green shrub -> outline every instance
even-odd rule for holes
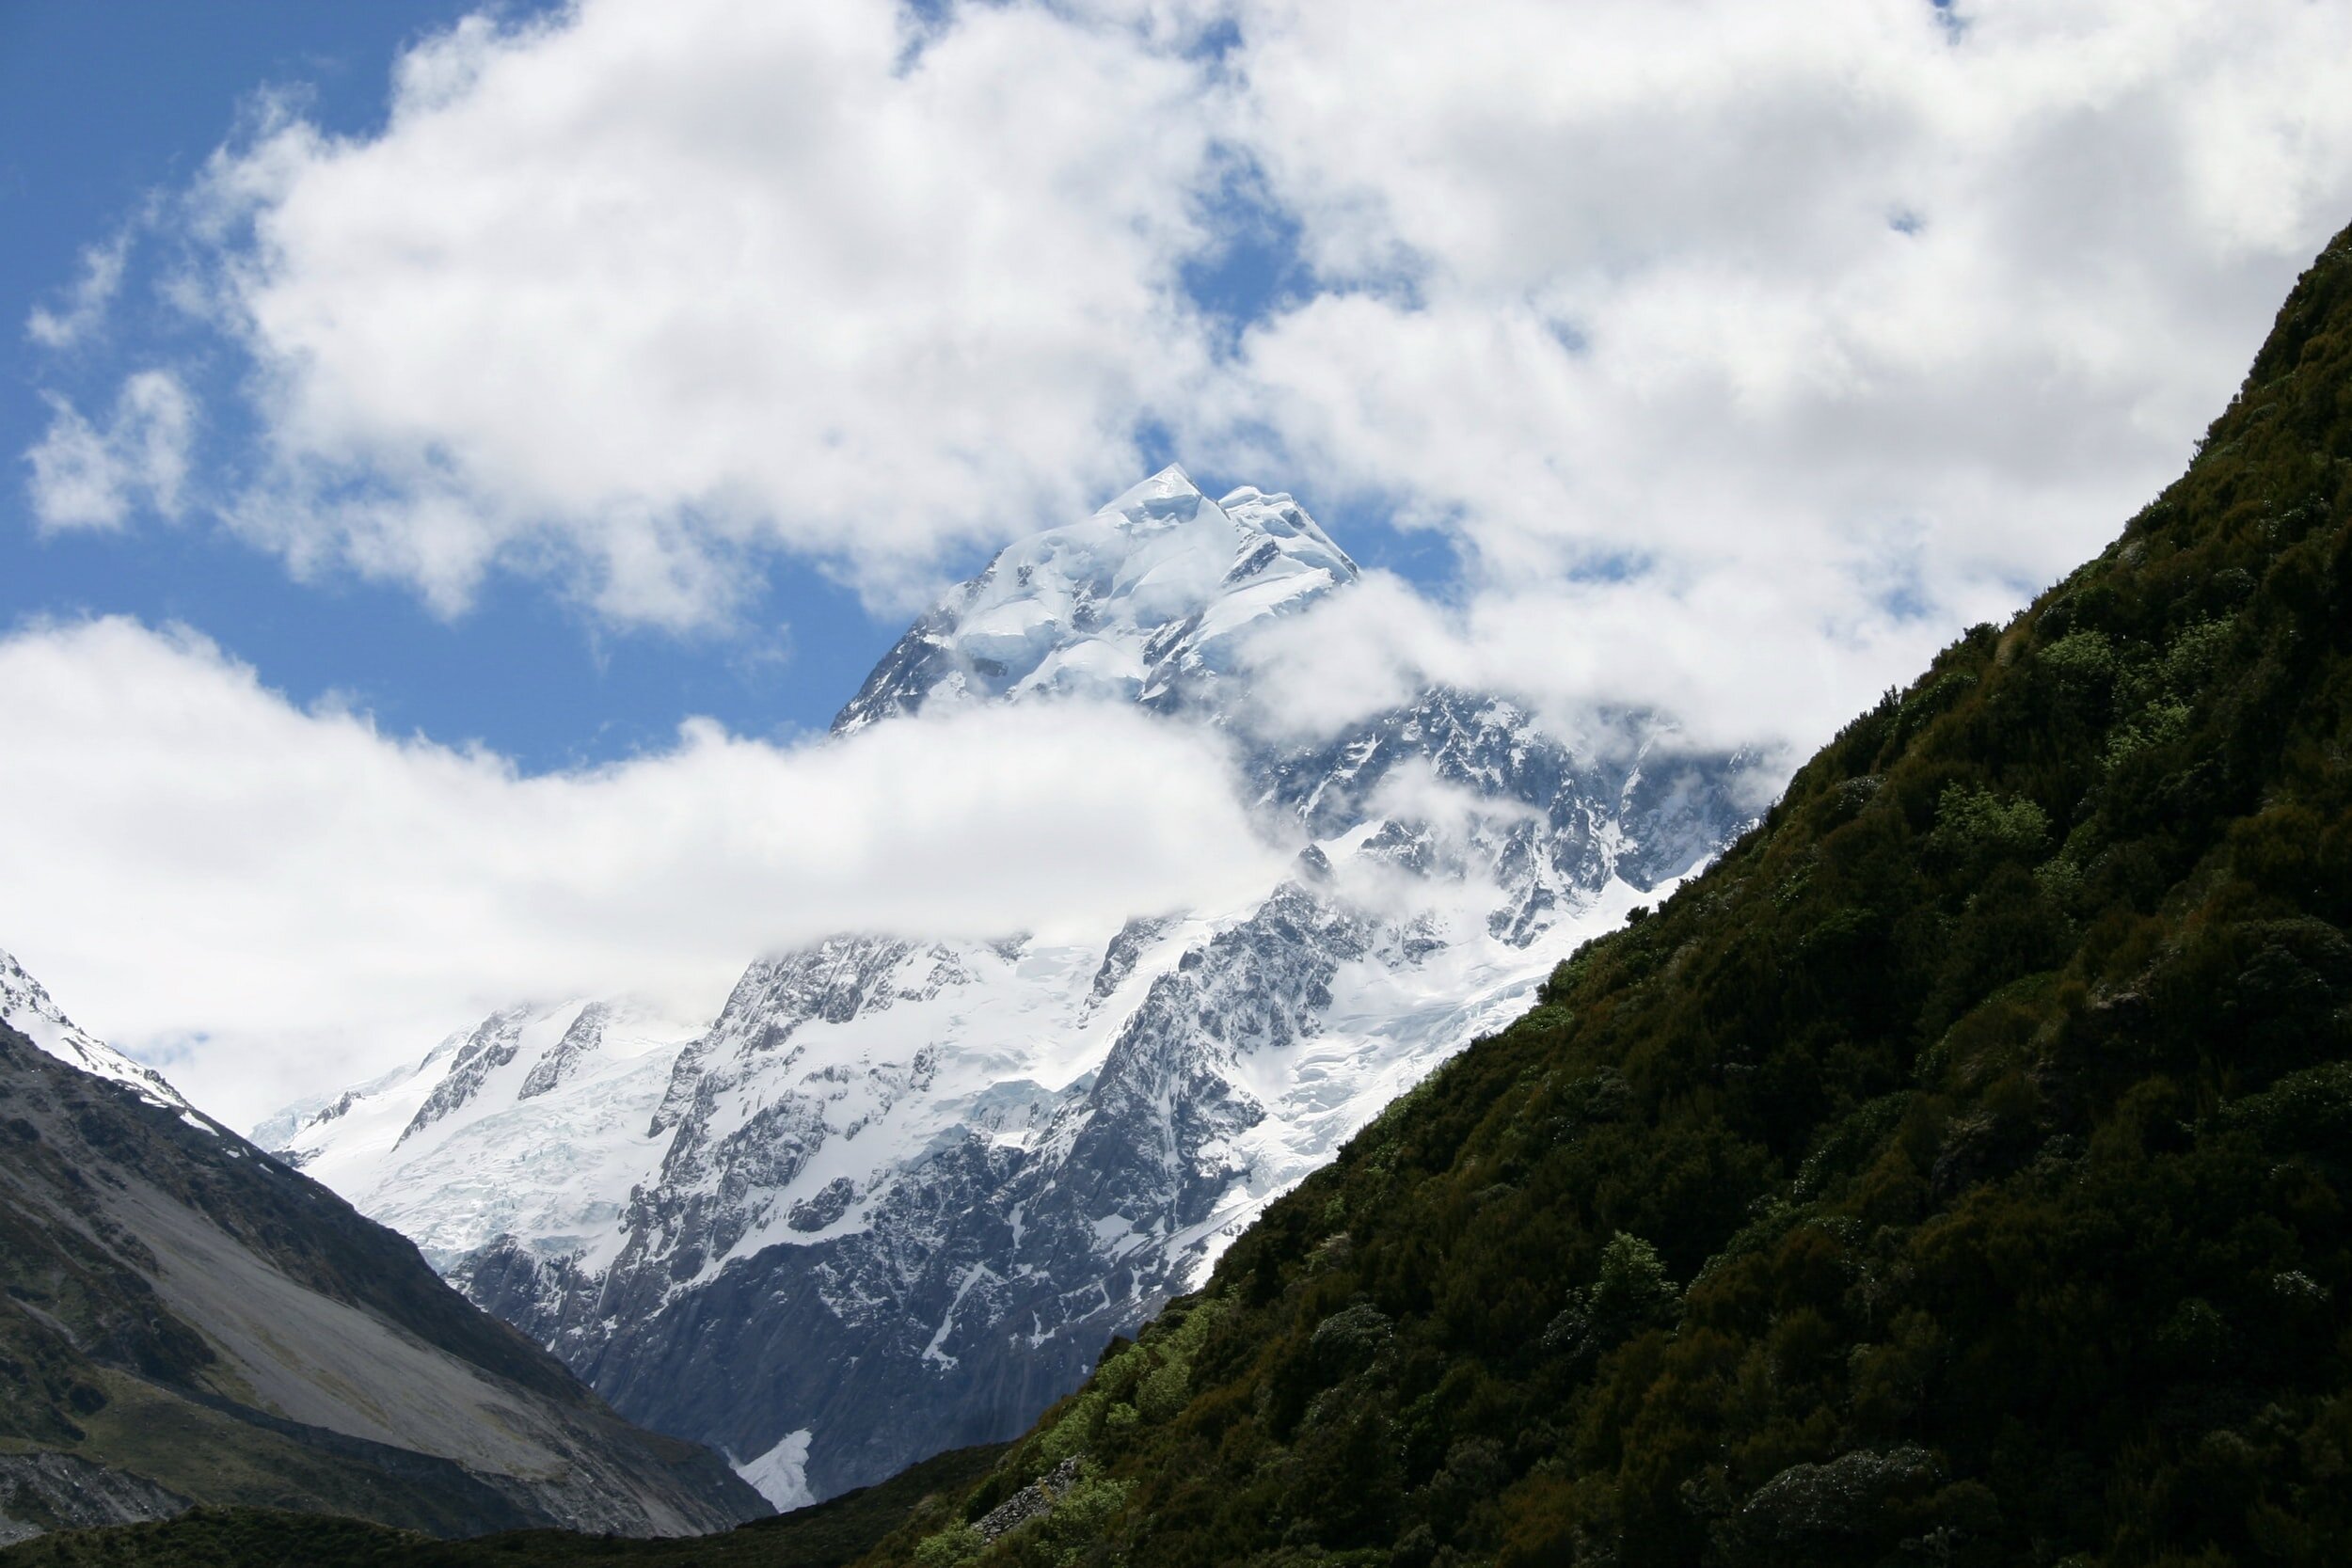
[[[913,1560],[916,1568],[956,1568],[961,1564],[977,1560],[986,1546],[986,1540],[972,1524],[956,1524],[922,1540],[915,1548]]]
[[[1946,787],[1939,798],[1931,847],[1968,871],[1980,871],[1987,863],[1999,859],[2028,860],[2038,856],[2049,837],[2049,817],[2032,800],[2021,798],[2005,802],[1990,789],[1955,784]]]

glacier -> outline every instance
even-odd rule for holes
[[[1015,543],[914,622],[839,713],[836,736],[972,703],[1111,701],[1226,734],[1259,816],[1295,848],[1283,876],[1227,908],[1140,910],[1113,928],[974,938],[853,930],[752,961],[714,1020],[675,1020],[621,996],[514,1006],[448,1037],[414,1066],[271,1119],[264,1143],[413,1240],[458,1288],[556,1353],[629,1419],[721,1448],[779,1507],[823,1499],[949,1447],[1010,1436],[1082,1379],[1106,1342],[1200,1279],[1232,1237],[1436,1065],[1522,1010],[1557,960],[1671,888],[1741,829],[1762,779],[1750,754],[1692,751],[1656,715],[1596,714],[1597,743],[1564,740],[1508,697],[1440,688],[1311,740],[1258,732],[1246,700],[1251,639],[1358,583],[1361,571],[1291,496],[1244,487],[1214,500],[1171,467],[1081,520]]]

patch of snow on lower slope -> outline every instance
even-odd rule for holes
[[[811,1429],[802,1428],[787,1434],[781,1441],[759,1456],[737,1466],[737,1473],[765,1497],[780,1513],[809,1506],[815,1499],[806,1481],[805,1468],[812,1434]]]

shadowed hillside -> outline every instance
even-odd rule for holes
[[[535,1565],[644,1564],[656,1568],[839,1568],[855,1560],[910,1515],[961,1497],[1002,1453],[1001,1446],[958,1449],[933,1457],[872,1488],[856,1490],[813,1507],[753,1522],[720,1536],[642,1540],[540,1529],[449,1542],[355,1520],[252,1508],[209,1508],[161,1523],[54,1534],[0,1554],[8,1568],[531,1568]]]

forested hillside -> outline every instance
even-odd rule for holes
[[[1398,1103],[1232,1248],[1210,1284],[1110,1355],[959,1509],[942,1500],[873,1560],[1034,1563],[1727,1564],[2343,1562],[2352,1551],[2352,231],[2300,280],[2245,386],[2178,481],[2106,550],[2003,627],[1977,626],[1821,750],[1759,827],[1662,907],[1563,964],[1535,1009]],[[1041,1476],[1043,1517],[997,1535],[990,1513]]]

